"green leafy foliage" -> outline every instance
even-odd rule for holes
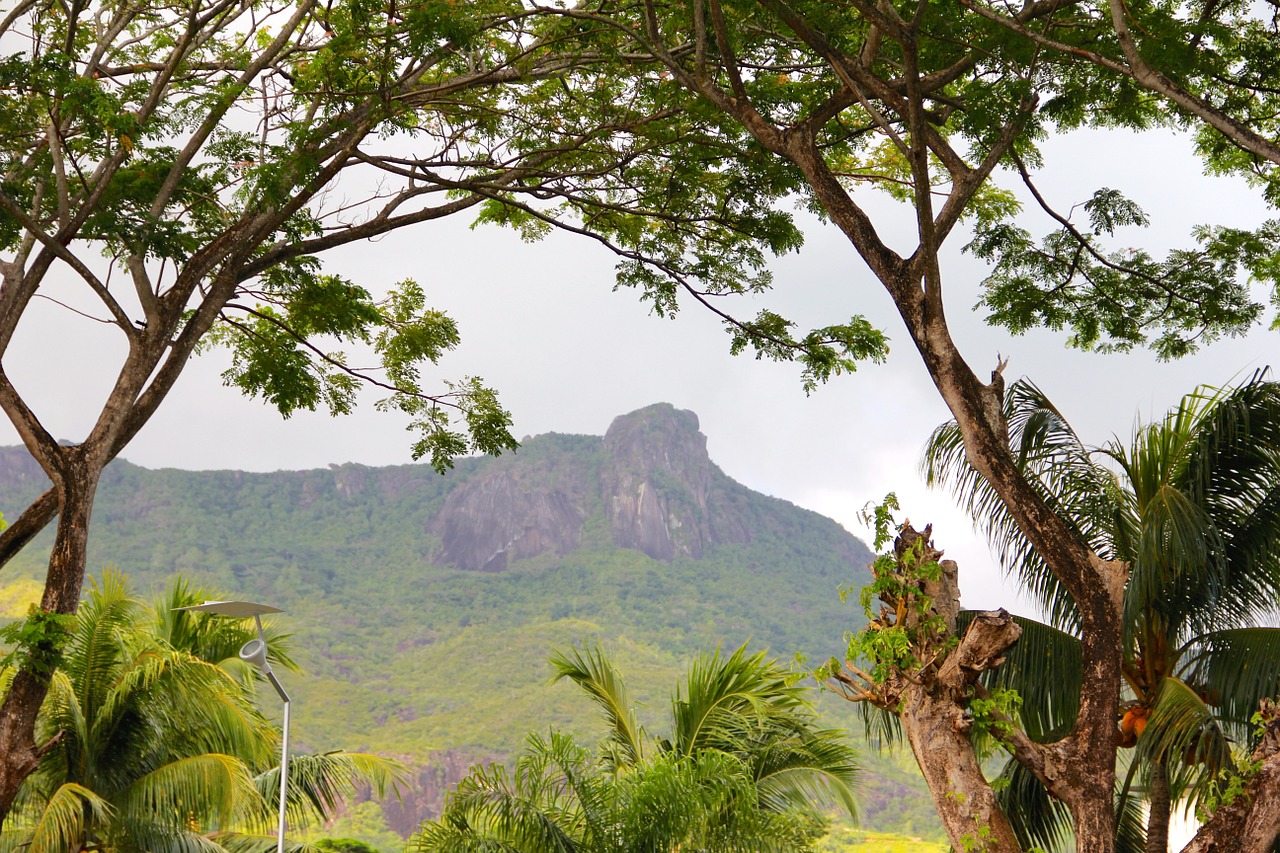
[[[530,735],[513,776],[498,764],[476,769],[456,787],[440,820],[427,823],[409,844],[413,850],[483,850],[496,843],[532,850],[579,850],[656,851],[695,848],[727,851],[809,849],[818,836],[820,796],[826,792],[852,808],[853,754],[835,732],[815,728],[815,718],[793,675],[760,653],[704,656],[692,666],[686,686],[673,697],[671,736],[651,742],[638,727],[619,674],[599,648],[557,653],[552,662],[559,676],[578,684],[603,711],[607,729],[597,756],[562,734]]]
[[[74,617],[47,611],[32,604],[24,621],[11,623],[0,628],[0,642],[12,646],[12,650],[0,660],[0,670],[13,667],[27,670],[37,677],[48,680],[61,663],[63,653]]]
[[[872,565],[873,581],[861,590],[860,602],[868,623],[860,632],[850,635],[845,657],[847,661],[866,665],[873,685],[882,686],[896,675],[917,669],[924,664],[925,659],[954,644],[955,640],[943,618],[933,610],[933,599],[924,592],[926,583],[938,581],[943,570],[937,561],[926,557],[927,537],[919,537],[901,554],[880,554]],[[894,521],[890,511],[897,506],[896,496],[891,494],[868,514],[874,521],[876,542],[881,548],[887,540]]]
[[[1161,261],[1138,247],[1112,251],[1099,245],[1099,237],[1114,235],[1119,227],[1148,225],[1148,217],[1137,205],[1113,189],[1101,189],[1080,206],[1089,217],[1091,233],[1064,220],[1061,228],[1036,245],[1028,231],[1003,220],[979,224],[968,250],[993,265],[980,305],[991,310],[987,320],[1019,334],[1036,327],[1071,330],[1070,345],[1087,350],[1126,351],[1138,346],[1150,346],[1163,360],[1182,357],[1223,335],[1233,335],[1256,324],[1264,309],[1251,295],[1250,282],[1280,286],[1275,248],[1280,224],[1271,220],[1252,231],[1202,226],[1192,234],[1198,248],[1173,250]]]
[[[97,847],[108,849],[241,849],[245,831],[273,825],[280,773],[270,769],[278,759],[279,739],[274,725],[253,705],[253,680],[239,666],[234,673],[220,664],[228,647],[242,641],[244,626],[206,614],[173,614],[169,607],[198,603],[190,586],[177,583],[154,614],[128,595],[122,576],[109,572],[92,590],[66,633],[66,649],[36,727],[47,747],[39,769],[22,786],[15,809],[0,835],[0,850],[59,851]],[[342,797],[367,784],[382,791],[397,779],[395,763],[357,753],[295,756],[291,763],[290,818],[297,823],[332,815]],[[285,638],[273,633],[277,649],[272,661],[288,666]]]

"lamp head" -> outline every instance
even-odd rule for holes
[[[256,638],[250,640],[243,645],[239,652],[240,659],[254,666],[265,674],[271,672],[267,659],[267,647],[264,639]]]

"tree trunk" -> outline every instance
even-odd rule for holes
[[[986,853],[1020,853],[1021,847],[990,786],[986,781],[969,735],[971,723],[963,707],[948,690],[937,690],[931,686],[906,692],[901,718],[903,728],[954,850],[980,850]]]
[[[87,560],[88,528],[101,465],[87,460],[81,448],[69,448],[59,461],[60,472],[58,522],[54,544],[50,557],[44,593],[41,606],[45,611],[61,614],[74,614],[78,606]],[[0,709],[0,755],[5,757],[0,763],[0,825],[7,817],[22,783],[38,766],[43,753],[35,741],[35,722],[49,688],[48,679],[22,668],[16,675]]]
[[[1152,767],[1150,785],[1146,853],[1168,853],[1168,839],[1171,808],[1167,756],[1160,756]]]
[[[1243,793],[1221,806],[1184,849],[1182,853],[1272,853],[1280,839],[1280,711],[1275,703],[1264,701],[1262,710],[1268,724],[1263,738],[1250,758],[1261,765],[1245,786]]]

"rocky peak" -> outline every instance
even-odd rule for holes
[[[706,437],[700,433],[697,415],[662,402],[614,419],[605,437],[606,461],[600,476],[603,495],[615,545],[639,550],[656,559],[668,561],[679,555],[697,558],[712,544],[708,522],[708,499],[715,471],[706,451]]]
[[[614,419],[604,438],[548,435],[529,440],[516,454],[486,463],[481,471],[451,491],[440,512],[428,523],[428,530],[441,538],[440,559],[464,569],[502,572],[512,562],[546,553],[563,554],[580,546],[585,525],[593,514],[602,514],[615,546],[641,551],[655,560],[670,561],[679,557],[699,558],[714,545],[751,540],[751,525],[733,508],[732,489],[743,490],[720,472],[710,460],[696,414],[662,402]]]

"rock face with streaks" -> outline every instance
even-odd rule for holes
[[[695,413],[676,409],[668,404],[658,404],[614,419],[604,439],[606,458],[600,481],[615,546],[638,550],[657,560],[669,561],[680,555],[698,560],[705,551],[718,544],[749,541],[749,530],[726,513],[722,493],[736,485],[711,464]]]
[[[750,542],[752,525],[736,508],[745,489],[724,475],[710,460],[696,414],[661,403],[616,418],[603,438],[560,436],[557,448],[538,447],[532,455],[518,452],[453,490],[427,529],[441,539],[440,559],[463,569],[501,572],[513,561],[548,553],[560,555],[579,547],[587,520],[602,508],[613,546],[638,550],[652,558],[668,562],[678,557],[697,559],[715,545]]]
[[[572,437],[556,437],[563,439],[550,448],[537,447],[531,454],[521,452],[497,460],[489,469],[452,490],[439,513],[428,523],[428,531],[440,536],[442,561],[464,569],[491,572],[504,571],[513,560],[532,558],[546,552],[561,555],[578,548],[594,490],[595,442],[572,441]],[[575,451],[575,445],[588,445],[577,449],[590,451],[584,455]]]

